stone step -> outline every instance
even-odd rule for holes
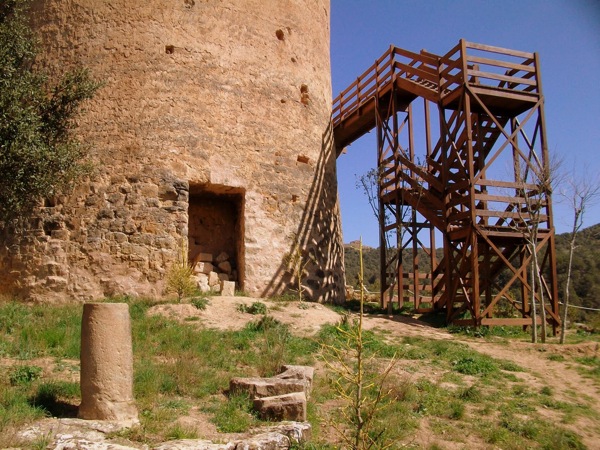
[[[289,394],[260,398],[256,398],[253,403],[254,410],[257,411],[261,419],[265,420],[280,421],[306,421],[307,400],[304,392],[297,392]]]

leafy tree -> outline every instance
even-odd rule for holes
[[[90,166],[84,161],[88,150],[73,136],[74,118],[84,101],[91,97],[100,85],[91,79],[87,70],[79,68],[65,74],[58,80],[52,80],[34,64],[37,53],[37,42],[28,22],[27,13],[29,4],[28,0],[6,0],[0,3],[0,221],[6,223],[11,220],[25,217],[39,201],[41,197],[49,197],[59,194],[84,174],[89,172]]]

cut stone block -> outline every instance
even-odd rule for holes
[[[275,396],[298,392],[304,392],[305,384],[302,380],[289,380],[277,378],[233,378],[230,382],[230,392],[239,392],[246,393],[252,398],[259,398]]]
[[[209,274],[212,270],[213,272],[214,266],[209,262],[198,262],[195,267],[194,270],[195,273],[200,273]]]
[[[224,273],[218,273],[219,280],[222,282],[225,281],[229,281],[229,277],[228,274]]]
[[[208,275],[208,285],[212,287],[218,285],[220,286],[220,281],[221,281],[217,273],[215,272],[210,272]]]
[[[207,284],[208,286],[208,276],[207,274],[199,273],[197,274],[195,274],[195,276],[196,280],[200,283]]]
[[[229,255],[226,252],[222,252],[216,257],[215,261],[218,263],[225,261],[226,261],[229,259]]]
[[[297,392],[288,394],[254,399],[253,406],[263,420],[269,420],[282,421],[286,420],[297,421],[306,421],[306,407],[307,401],[304,392]]]
[[[232,272],[232,268],[230,263],[227,261],[223,261],[218,264],[218,269],[222,272],[228,274],[229,274]]]
[[[212,263],[213,259],[213,255],[210,253],[199,253],[196,257],[195,259],[199,262],[207,262]]]
[[[303,382],[304,388],[304,392],[307,398],[310,398],[310,393],[312,389],[312,384],[314,376],[314,368],[310,366],[290,365],[283,365],[280,374],[276,375],[275,378],[290,380],[298,380]]]
[[[231,281],[222,281],[221,286],[221,295],[224,296],[234,296],[235,294],[235,282]]]

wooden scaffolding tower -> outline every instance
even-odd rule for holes
[[[552,170],[547,148],[538,55],[461,41],[449,53],[439,56],[423,51],[414,53],[393,46],[334,100],[332,121],[338,152],[372,129],[377,131],[378,182],[381,265],[382,305],[410,301],[418,311],[445,310],[448,323],[471,325],[531,325],[532,305],[537,305],[538,324],[545,313],[546,321],[556,329],[560,323],[550,182]],[[436,237],[441,243],[443,254],[436,254]]]

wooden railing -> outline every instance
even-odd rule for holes
[[[450,94],[464,84],[506,91],[535,94],[539,93],[539,80],[537,58],[536,54],[474,43],[461,39],[457,45],[442,57],[423,51],[416,53],[392,46],[362,74],[333,100],[332,113],[333,127],[337,126],[348,116],[379,95],[399,78],[422,86],[443,97]]]
[[[333,127],[337,126],[344,118],[353,113],[366,103],[388,88],[397,78],[401,77],[409,81],[420,84],[437,92],[438,78],[438,57],[428,52],[415,53],[392,46],[371,66],[333,100],[332,115]]]
[[[482,45],[461,40],[454,48],[440,59],[440,91],[443,97],[465,83],[477,86],[529,93],[539,93],[537,59],[535,54],[492,46]]]

